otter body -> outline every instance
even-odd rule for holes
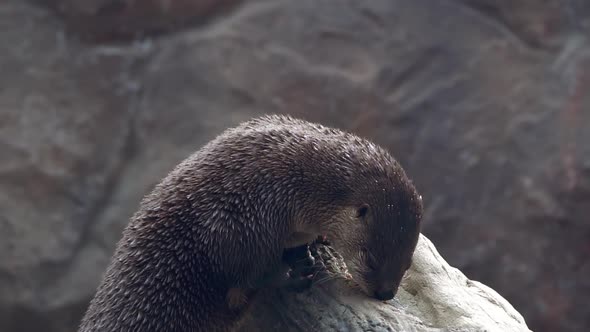
[[[283,250],[309,243],[319,235],[325,235],[347,264],[353,279],[368,296],[383,300],[393,298],[404,273],[410,265],[419,234],[422,205],[420,197],[400,166],[385,150],[366,140],[345,132],[285,116],[263,116],[227,130],[182,162],[143,199],[138,210],[124,231],[111,263],[82,321],[79,331],[228,331],[235,327],[247,306],[248,299],[261,287],[265,287],[267,278],[281,270]]]

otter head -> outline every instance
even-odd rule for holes
[[[413,253],[418,241],[422,211],[422,202],[414,187],[405,179],[402,183],[390,184],[389,188],[383,185],[371,186],[353,194],[346,207],[336,213],[332,222],[333,230],[330,239],[336,249],[342,256],[353,279],[368,296],[381,300],[388,300],[393,298],[397,292],[402,277],[411,264]]]

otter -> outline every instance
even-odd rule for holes
[[[298,250],[323,236],[344,259],[352,279],[367,296],[379,300],[393,299],[405,271],[409,268],[420,231],[422,208],[421,197],[399,163],[384,149],[368,140],[344,131],[284,115],[266,115],[251,119],[226,130],[178,165],[142,199],[140,206],[124,230],[113,257],[80,325],[79,331],[230,331],[238,326],[252,299],[261,288],[287,284],[281,282],[294,277],[287,272],[294,266],[285,257],[286,250]]]

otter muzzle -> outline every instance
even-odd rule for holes
[[[377,298],[379,300],[384,301],[393,299],[395,294],[394,294],[393,290],[383,290],[381,291],[376,291],[375,294],[375,298]]]

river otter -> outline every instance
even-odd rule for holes
[[[284,275],[283,253],[285,249],[304,246],[321,235],[326,237],[347,263],[352,278],[368,296],[381,300],[393,299],[404,272],[409,268],[420,230],[422,207],[421,199],[400,165],[388,152],[367,140],[345,132],[286,116],[268,115],[247,121],[222,133],[176,167],[145,197],[123,233],[111,263],[81,323],[80,331],[226,331],[235,327],[256,289],[273,284],[274,277]]]

